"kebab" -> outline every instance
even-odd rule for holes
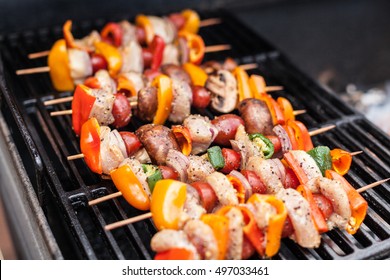
[[[140,15],[136,17],[136,24],[134,25],[125,20],[118,23],[110,22],[106,24],[101,33],[103,40],[108,41],[117,46],[117,47],[121,45],[122,40],[136,39],[140,44],[144,44],[153,39],[155,33],[156,34],[165,39],[165,43],[172,43],[172,37],[179,32],[184,30],[196,34],[200,28],[221,23],[221,19],[217,18],[211,18],[201,21],[199,16],[194,10],[187,9],[179,13],[173,13],[163,18],[151,16]],[[86,45],[90,48],[94,47],[90,44],[91,38],[98,37],[97,31],[92,31],[91,34],[75,42],[78,44]],[[27,56],[31,59],[39,58],[49,55],[49,51],[42,51],[37,53],[32,53]],[[69,33],[63,35],[69,35]]]
[[[265,114],[270,111],[274,123],[284,123],[285,119],[294,119],[294,114],[303,113],[300,111],[294,112],[291,105],[287,99],[280,97],[277,102],[265,93],[266,88],[264,84],[252,90],[247,94],[241,94],[241,87],[236,87],[235,78],[228,72],[222,69],[218,75],[221,79],[227,75],[226,82],[221,85],[220,80],[216,81],[212,75],[206,82],[205,87],[197,85],[190,86],[191,81],[186,72],[174,65],[167,65],[162,68],[164,73],[171,75],[172,79],[162,75],[155,77],[150,86],[141,87],[145,85],[139,75],[134,77],[133,80],[138,79],[137,88],[142,88],[137,94],[138,101],[132,103],[137,105],[136,113],[141,120],[161,124],[168,119],[173,123],[182,122],[190,113],[191,103],[197,108],[202,109],[210,105],[213,110],[224,113],[234,110],[237,99],[254,96],[251,92],[256,92],[256,97],[263,100],[266,104],[258,100],[256,105],[247,105],[248,108],[258,108],[255,115],[247,115],[247,117],[256,116],[260,113]],[[75,132],[79,134],[81,126],[90,116],[97,116],[101,124],[108,125],[113,123],[117,127],[123,127],[129,123],[131,116],[131,104],[124,95],[110,93],[114,90],[112,80],[106,75],[94,84],[100,84],[100,89],[91,89],[82,85],[77,86],[72,101],[72,110],[52,112],[52,115],[60,115],[73,113],[72,119]],[[118,90],[129,90],[133,94],[137,91],[132,88],[124,87],[119,83]],[[251,81],[261,76],[253,75],[247,79]],[[93,112],[101,112],[103,107],[105,113],[99,115]],[[99,71],[100,78],[104,72]],[[261,94],[257,94],[258,90],[262,90]],[[243,107],[247,106],[243,103]]]
[[[180,41],[180,54],[178,50],[171,52],[167,46],[168,51],[164,51],[166,46],[163,38],[158,35],[153,36],[149,46],[142,48],[133,36],[125,36],[126,40],[121,37],[113,41],[114,45],[101,40],[99,33],[92,33],[89,38],[84,40],[85,44],[79,44],[75,41],[71,32],[71,21],[67,21],[63,26],[64,38],[56,41],[51,50],[48,57],[48,66],[36,68],[17,70],[18,75],[46,72],[50,72],[51,79],[55,88],[60,91],[73,90],[75,84],[81,83],[95,71],[107,66],[111,76],[115,77],[118,73],[132,71],[141,72],[145,69],[149,68],[155,70],[159,67],[162,62],[166,63],[170,62],[181,63],[189,62],[199,64],[203,58],[205,52],[212,52],[230,49],[230,45],[224,45],[205,47],[204,41],[199,35],[193,34],[187,31],[181,31],[178,37]],[[115,41],[119,42],[121,46],[115,46]],[[108,33],[103,30],[102,35]],[[172,44],[171,49],[176,47]]]
[[[267,145],[261,144],[258,148],[250,141],[248,136],[244,134],[241,122],[237,121],[238,116],[230,115],[231,121],[230,128],[223,124],[224,130],[206,137],[200,137],[203,128],[209,132],[212,127],[211,123],[207,125],[205,117],[197,116],[188,122],[190,126],[197,122],[195,130],[199,133],[197,138],[191,139],[190,133],[185,133],[188,142],[179,141],[183,135],[183,131],[178,132],[159,125],[155,126],[150,124],[142,126],[136,133],[111,131],[108,127],[100,126],[93,117],[83,125],[80,141],[82,156],[92,171],[99,174],[111,174],[113,170],[118,168],[127,157],[134,157],[145,164],[151,162],[160,166],[166,165],[178,172],[181,180],[188,182],[204,179],[204,177],[215,169],[219,169],[226,173],[238,168],[245,169],[243,164],[249,155],[261,155],[268,158],[272,156]],[[230,149],[221,149],[216,146],[208,148],[210,144],[220,136],[226,137],[226,130],[232,135],[236,134],[237,142],[244,137],[249,141],[239,145],[250,147],[257,152],[253,154],[243,153],[243,157],[237,152]],[[198,154],[207,151],[209,161],[195,155],[187,157],[193,149]],[[105,198],[100,198],[98,202],[108,199],[113,198],[110,196]],[[268,145],[274,150],[273,145],[269,140]],[[188,170],[193,171],[191,175],[187,175]],[[73,155],[69,160],[78,158]],[[122,195],[119,191],[115,196]],[[122,189],[117,182],[118,189]],[[344,169],[349,170],[348,165]],[[224,123],[226,118],[221,119]],[[138,168],[136,173],[142,169]],[[142,144],[144,148],[140,150]]]
[[[167,234],[171,237],[173,232],[181,228],[188,233],[192,231],[185,230],[187,223],[194,224],[201,228],[204,224],[193,221],[199,219],[212,227],[213,231],[221,233],[221,226],[225,226],[224,236],[228,236],[226,226],[229,221],[215,215],[226,214],[233,209],[237,209],[241,211],[226,216],[232,219],[237,218],[239,212],[245,210],[246,220],[243,232],[247,234],[259,254],[270,257],[278,252],[283,231],[285,237],[294,233],[294,237],[301,246],[310,248],[319,246],[320,237],[311,218],[309,203],[295,189],[282,189],[276,196],[255,194],[250,197],[246,204],[224,205],[212,214],[204,214],[205,210],[199,207],[199,199],[194,187],[199,184],[206,188],[218,186],[222,183],[226,186],[226,178],[221,173],[215,172],[208,176],[208,182],[218,182],[212,186],[208,183],[195,183],[191,185],[171,180],[162,180],[157,183],[152,197],[151,212],[130,219],[106,226],[106,230],[108,230],[143,219],[152,217],[157,229],[161,230],[152,241],[152,248],[157,251],[165,251],[167,247],[163,249],[156,244],[156,240]],[[366,214],[367,204],[354,188],[350,186],[350,191],[361,198],[353,200],[362,203],[358,209]],[[253,231],[256,237],[265,237],[259,229],[267,229],[267,246],[264,246],[264,238],[257,240],[253,238]],[[231,228],[230,233],[242,234],[239,223],[235,223]],[[289,219],[294,224],[292,231],[284,226],[288,211]],[[168,247],[180,246],[181,238],[177,239],[173,238]],[[386,181],[389,179],[371,184],[366,187],[373,187]],[[312,233],[308,236],[308,224]],[[268,205],[272,203],[277,212]],[[235,257],[240,259],[242,251]],[[297,205],[300,210],[299,215],[296,210]],[[244,243],[241,238],[240,246]],[[300,221],[304,215],[304,222]],[[218,243],[218,248],[223,247]],[[226,190],[232,190],[231,186]],[[187,197],[187,191],[191,200]],[[192,208],[196,206],[197,211]],[[255,227],[253,220],[257,223]],[[354,231],[359,228],[355,226]]]
[[[321,233],[332,229],[327,227],[325,229],[321,229],[318,224],[318,217],[314,216],[313,212],[313,207],[317,207],[317,215],[324,215],[325,211],[322,207],[320,213],[316,204],[322,205],[327,202],[336,205],[335,198],[333,192],[337,191],[345,194],[341,199],[351,212],[347,227],[346,220],[336,226],[346,230],[353,235],[356,232],[364,218],[367,208],[367,202],[358,193],[342,176],[331,171],[326,175],[333,180],[325,179],[315,182],[324,190],[323,194],[316,194],[316,201],[307,196],[312,193],[306,190],[303,196],[299,193],[302,191],[303,185],[299,186],[296,190],[290,188],[286,190],[282,187],[277,191],[276,196],[283,201],[287,209],[291,222],[294,226],[294,238],[301,246],[310,248],[317,247],[320,241],[319,229]],[[112,224],[106,227],[107,230],[146,218],[154,217],[153,218],[158,229],[175,229],[180,228],[183,221],[188,221],[188,219],[198,217],[204,211],[191,211],[185,208],[187,201],[184,196],[184,189],[189,187],[182,183],[181,184],[182,191],[174,190],[169,190],[169,187],[163,179],[159,184],[163,185],[163,189],[156,185],[152,198],[151,212],[138,217]],[[229,184],[230,175],[226,176],[218,172],[214,172],[206,177],[207,184],[211,186],[219,202],[224,207],[229,209],[232,204],[237,205],[241,196],[238,195],[242,192],[235,192],[233,184]],[[326,216],[329,224],[335,223],[332,219],[332,215],[338,217],[340,209],[329,205],[331,213]],[[366,186],[363,190],[378,185],[388,180],[388,179]],[[314,163],[308,163],[304,169],[311,170],[310,165]],[[192,216],[188,217],[188,213],[196,213],[195,217]],[[260,199],[249,199],[248,202],[257,201]],[[257,215],[263,213],[252,209]],[[204,192],[199,192],[200,196],[204,197]],[[308,224],[310,224],[310,232],[308,232]],[[260,163],[267,162],[264,158]],[[329,195],[333,195],[333,198],[328,199]],[[295,209],[300,208],[299,214]],[[220,209],[217,213],[225,211]],[[328,194],[324,191],[328,188]],[[193,198],[189,200],[193,202]],[[152,206],[154,202],[156,206]],[[181,197],[179,200],[177,196]],[[168,209],[161,209],[163,207]]]

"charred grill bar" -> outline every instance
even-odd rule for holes
[[[52,43],[61,36],[61,26],[7,35],[0,39],[2,64],[0,68],[1,104],[1,128],[7,142],[1,143],[2,150],[14,147],[1,164],[8,167],[0,172],[10,171],[12,176],[1,175],[6,192],[2,194],[9,210],[14,207],[12,215],[18,216],[18,222],[14,222],[15,239],[19,242],[31,234],[23,258],[106,259],[150,259],[154,256],[150,248],[150,240],[156,231],[151,220],[146,220],[108,232],[103,229],[104,225],[143,213],[131,207],[120,197],[90,208],[87,201],[116,191],[112,183],[92,173],[83,160],[67,161],[66,156],[79,153],[79,143],[71,127],[71,118],[67,116],[53,118],[49,115],[51,111],[69,109],[70,103],[46,107],[43,102],[54,97],[69,96],[71,92],[59,94],[54,92],[48,74],[40,74],[20,77],[14,74],[17,69],[46,65],[46,59],[28,60],[28,53],[51,48]],[[222,17],[222,24],[201,29],[200,33],[207,45],[231,44],[231,50],[206,55],[205,60],[222,60],[230,55],[240,64],[256,62],[260,67],[249,72],[263,75],[269,85],[282,85],[285,89],[272,95],[287,97],[295,108],[305,108],[308,112],[298,118],[310,128],[315,128],[330,124],[336,124],[337,128],[313,139],[315,145],[326,145],[352,151],[362,150],[364,153],[354,158],[352,166],[347,178],[352,185],[359,187],[387,177],[390,173],[390,138],[364,117],[346,105],[335,95],[322,88],[291,64],[285,56],[228,13],[222,11],[212,14],[202,14],[202,18]],[[353,236],[337,229],[322,235],[322,245],[317,249],[305,249],[285,238],[279,253],[274,259],[377,259],[390,257],[390,187],[388,183],[362,193],[369,205],[368,214],[360,230]],[[105,22],[99,20],[74,26],[76,37],[81,37],[94,28],[100,30]],[[134,118],[126,130],[133,130],[141,124]],[[15,177],[13,181],[8,184],[3,181],[9,177]],[[207,112],[209,117],[213,117],[212,112]],[[17,190],[20,197],[14,198]],[[20,214],[16,212],[21,204]]]

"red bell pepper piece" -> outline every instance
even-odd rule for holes
[[[188,249],[182,248],[172,248],[166,251],[157,253],[155,256],[154,260],[192,260],[194,259],[194,255],[193,252],[189,251]]]
[[[95,173],[102,174],[102,164],[100,154],[100,145],[101,141],[100,136],[100,126],[96,118],[92,118],[83,124],[81,129],[80,144],[81,151],[84,156],[85,161],[88,167]]]
[[[156,35],[155,35],[151,43],[148,48],[149,50],[152,54],[153,55],[151,63],[151,70],[158,70],[162,62],[164,49],[165,49],[165,43],[163,39],[160,36]]]
[[[101,36],[103,41],[110,43],[117,47],[120,47],[122,43],[123,34],[123,30],[119,24],[112,22],[108,22],[105,26],[101,32]]]
[[[308,202],[309,203],[310,211],[312,218],[317,229],[320,234],[328,231],[328,227],[324,217],[317,204],[313,197],[313,195],[309,189],[303,185],[299,185],[297,189]]]
[[[84,85],[78,85],[75,91],[72,103],[72,122],[73,128],[77,136],[81,134],[80,133],[82,126],[89,118],[90,113],[94,103],[97,98],[91,94],[92,89]]]

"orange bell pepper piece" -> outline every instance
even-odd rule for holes
[[[214,214],[205,214],[201,216],[201,221],[210,226],[213,231],[215,237],[217,241],[218,249],[219,249],[218,258],[219,260],[223,260],[225,257],[228,246],[229,234],[229,222],[228,218],[222,215]]]
[[[346,231],[351,234],[355,234],[359,228],[363,221],[366,215],[368,207],[368,203],[367,202],[354,187],[350,185],[348,181],[342,176],[336,172],[332,170],[326,170],[325,175],[327,178],[336,180],[340,182],[345,191],[346,191],[350,206],[351,210],[351,217],[346,227]]]
[[[149,210],[150,206],[150,199],[137,177],[132,170],[130,166],[126,164],[110,172],[111,178],[116,187],[122,194],[128,203],[137,209],[142,210]]]
[[[69,91],[74,89],[74,83],[70,73],[69,61],[67,51],[66,43],[64,39],[60,39],[55,42],[49,53],[48,60],[48,65],[50,69],[49,73],[54,87],[58,91]]]
[[[172,87],[172,81],[168,76],[161,74],[155,78],[152,82],[152,86],[156,87],[158,91],[157,94],[158,107],[155,115],[153,121],[154,124],[164,124],[168,117],[171,111],[171,106],[173,98]]]
[[[297,187],[297,191],[301,193],[304,198],[308,201],[310,207],[310,211],[312,219],[319,233],[323,233],[328,231],[329,230],[327,224],[323,215],[318,207],[317,203],[316,203],[310,190],[304,185],[301,185]]]
[[[271,257],[275,255],[279,251],[281,238],[282,238],[282,234],[285,221],[287,217],[287,210],[283,201],[272,195],[261,195],[256,193],[251,196],[246,203],[253,203],[257,202],[264,201],[272,205],[276,210],[276,214],[271,216],[268,221],[268,226],[266,229],[266,243],[265,254],[267,257]]]
[[[194,259],[194,255],[193,252],[189,251],[188,249],[182,248],[172,248],[166,251],[157,253],[154,258],[154,260],[192,260]]]
[[[95,42],[94,45],[96,49],[96,54],[100,54],[104,57],[108,64],[108,70],[111,77],[116,77],[116,76],[119,72],[122,66],[122,58],[120,53],[118,49],[111,45],[107,43],[100,41],[99,42]]]
[[[240,180],[236,177],[228,174],[229,175],[226,175],[227,178],[232,185],[233,187],[236,191],[236,195],[239,203],[245,203],[245,196],[246,190],[244,186]]]
[[[195,11],[188,9],[185,10],[181,12],[181,14],[185,19],[185,22],[181,30],[187,31],[194,34],[198,33],[198,32],[200,25],[200,20],[199,16]]]
[[[205,45],[203,40],[199,35],[191,33],[187,31],[180,31],[178,35],[180,37],[182,37],[186,39],[188,48],[189,48],[189,62],[199,65],[201,62],[204,56],[205,52]]]
[[[182,65],[183,69],[188,73],[191,79],[193,85],[198,86],[202,86],[204,87],[208,77],[207,73],[200,67],[192,63],[186,63]]]
[[[305,125],[298,121],[290,120],[287,122],[287,126],[292,128],[294,132],[294,137],[296,140],[298,145],[297,149],[300,150],[308,151],[312,149],[313,149],[313,144],[311,138],[307,129]],[[290,139],[291,141],[291,136]]]
[[[283,113],[285,121],[286,122],[289,120],[295,120],[295,117],[292,105],[290,102],[290,101],[283,97],[278,97],[276,101],[278,104]]]
[[[283,127],[287,133],[289,139],[292,145],[292,150],[299,150],[299,146],[298,142],[296,138],[294,129],[290,126],[284,125]]]
[[[76,88],[73,98],[72,103],[72,123],[73,129],[76,135],[80,135],[81,129],[84,123],[88,121],[90,113],[96,99],[96,97],[91,94],[92,89],[84,85],[79,84]]]
[[[262,76],[258,75],[252,74],[249,79],[249,85],[252,92],[253,97],[257,99],[260,99],[260,95],[262,94],[266,94],[265,87],[266,89],[266,84],[264,79]]]
[[[258,253],[262,256],[264,256],[264,234],[258,227],[254,219],[254,217],[252,213],[247,208],[240,206],[236,206],[228,205],[221,208],[216,212],[218,213],[216,214],[225,216],[231,209],[235,207],[240,210],[243,216],[245,225],[243,228],[243,232],[248,239],[254,247]]]
[[[341,175],[345,175],[349,171],[352,161],[352,157],[350,153],[341,149],[334,149],[330,151],[330,153],[332,161],[332,169]]]
[[[182,153],[187,156],[190,155],[190,154],[192,150],[192,141],[190,133],[188,129],[188,128],[185,127],[181,125],[174,125],[176,126],[172,126],[172,132],[173,132],[178,143],[181,148]]]
[[[92,118],[83,124],[81,130],[80,141],[80,145],[81,151],[84,156],[85,161],[88,167],[94,172],[98,174],[102,174],[102,164],[100,154],[100,142],[101,144],[100,135],[100,126],[96,118]]]
[[[164,179],[158,181],[155,186],[152,195],[151,203],[150,207],[154,223],[158,230],[167,229],[178,229],[180,219],[183,209],[186,198],[186,184],[182,182],[170,179]]]
[[[266,93],[262,93],[261,95],[260,93],[259,99],[265,102],[271,114],[273,122],[273,125],[279,125],[277,124],[284,125],[285,123],[285,121],[283,113],[276,101]]]
[[[127,96],[137,96],[137,92],[135,88],[134,84],[132,81],[128,79],[123,76],[119,76],[117,79],[117,92],[123,93]]]
[[[151,23],[147,16],[146,16],[142,14],[140,15],[138,15],[135,20],[136,25],[143,28],[145,32],[146,36],[146,43],[149,44],[151,43],[155,35],[152,24]]]
[[[74,48],[84,50],[88,52],[92,52],[93,50],[81,45],[77,44],[71,32],[72,25],[72,21],[71,20],[67,20],[63,26],[63,35],[66,42],[66,46],[69,48]]]
[[[245,99],[254,97],[253,93],[251,90],[249,83],[249,78],[247,72],[242,68],[238,66],[234,69],[233,74],[236,79],[239,95],[239,101],[241,101]]]

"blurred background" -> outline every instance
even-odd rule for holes
[[[72,19],[75,24],[97,19],[113,20],[134,18],[138,13],[153,14],[163,14],[188,8],[192,8],[201,11],[224,9],[229,11],[280,50],[301,70],[325,87],[339,94],[342,99],[366,115],[368,119],[390,134],[390,1],[382,0],[256,0],[201,0],[197,1],[183,0],[144,0],[140,1],[124,0],[97,1],[89,0],[0,0],[0,35],[63,24],[68,19]],[[0,246],[6,259],[16,258],[11,249],[9,233],[5,227],[0,204]]]

